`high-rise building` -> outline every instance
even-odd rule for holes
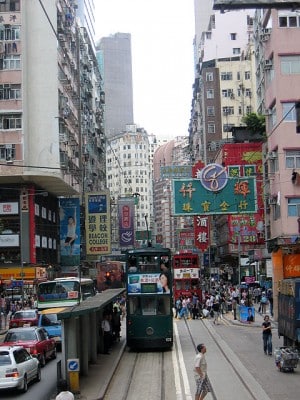
[[[103,37],[97,45],[97,56],[104,82],[105,100],[105,133],[108,138],[118,134],[126,129],[126,125],[134,123],[133,110],[133,96],[132,73],[131,40],[131,35],[127,33],[117,33],[108,37]]]
[[[102,189],[105,184],[105,147],[103,121],[104,93],[101,86],[101,78],[91,40],[86,28],[78,24],[76,19],[77,1],[71,0],[50,1],[43,4],[34,0],[8,0],[0,3],[0,183],[1,198],[0,250],[5,260],[15,265],[26,263],[37,263],[50,264],[55,267],[60,265],[59,197],[80,197],[83,191],[96,191]]]

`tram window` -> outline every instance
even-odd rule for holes
[[[144,297],[142,303],[142,314],[145,315],[155,315],[157,314],[156,309],[156,302],[154,297]]]
[[[189,290],[190,288],[190,281],[187,280],[184,282],[185,290]]]
[[[168,315],[170,312],[170,302],[169,298],[163,297],[158,297],[157,304],[157,314],[160,315]]]
[[[129,313],[137,315],[137,314],[141,314],[141,298],[136,296],[130,296],[129,299]]]
[[[192,288],[194,289],[198,289],[199,287],[199,279],[195,279],[191,281]]]

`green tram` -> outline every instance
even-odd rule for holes
[[[127,309],[126,328],[127,344],[130,348],[143,349],[168,349],[172,347],[173,343],[173,322],[172,299],[172,270],[171,253],[170,249],[149,247],[147,248],[134,249],[126,251],[126,275]]]

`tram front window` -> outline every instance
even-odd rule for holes
[[[159,297],[157,303],[157,311],[158,315],[168,315],[170,312],[170,301],[168,298],[164,297]]]
[[[152,297],[145,297],[144,299],[143,297],[142,308],[142,314],[145,315],[157,315],[156,304],[156,299]]]
[[[136,296],[131,296],[129,299],[129,312],[130,314],[134,314],[136,315],[141,314],[141,298]]]

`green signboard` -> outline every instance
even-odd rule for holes
[[[233,214],[252,213],[257,212],[257,205],[256,180],[254,176],[235,177],[227,176],[225,170],[215,164],[211,164],[201,175],[198,179],[183,179],[173,180],[173,194],[174,216],[193,215]]]

